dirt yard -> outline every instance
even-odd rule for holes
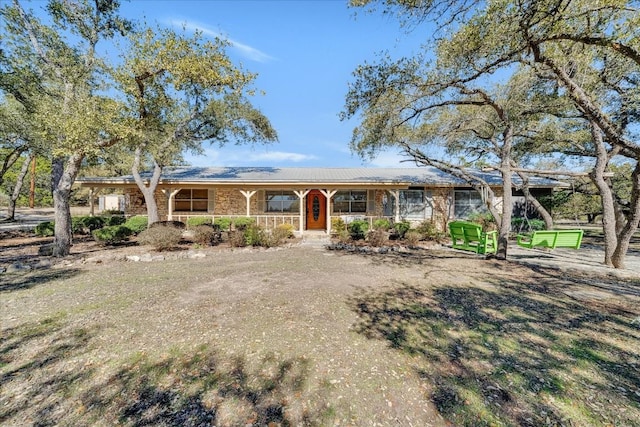
[[[161,255],[135,245],[105,250],[86,240],[74,246],[74,255],[59,261],[37,256],[37,248],[45,240],[7,231],[0,242],[0,267],[13,267],[0,275],[0,425],[35,425],[296,426],[300,425],[383,426],[507,425],[640,426],[640,287],[635,253],[628,270],[616,273],[589,259],[596,249],[555,253],[512,250],[511,261],[499,262],[442,247],[404,249],[384,254],[325,250],[323,246],[298,244],[272,249],[189,248]],[[125,259],[137,255],[138,263]]]

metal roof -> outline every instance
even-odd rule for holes
[[[329,185],[361,185],[365,186],[384,185],[410,186],[414,185],[435,186],[469,186],[466,182],[434,167],[398,168],[289,168],[267,167],[168,167],[163,172],[160,184],[206,184],[229,185],[238,184],[263,186],[270,184],[278,185],[289,184],[302,185],[306,184]],[[113,178],[94,178],[88,177],[78,178],[77,182],[84,186],[99,185],[103,186],[135,184],[133,176],[129,175]],[[473,174],[496,186],[501,184],[500,174],[495,171],[489,172],[474,170]],[[556,187],[563,184],[551,179],[531,177],[530,184],[534,187]],[[142,174],[143,179],[149,179],[151,172]],[[520,183],[520,179],[514,173],[514,183]]]

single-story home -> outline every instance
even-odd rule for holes
[[[485,209],[481,195],[465,182],[449,174],[432,167],[406,168],[287,168],[265,167],[173,167],[165,169],[158,187],[156,197],[162,219],[184,221],[193,216],[226,217],[246,216],[255,218],[257,223],[269,228],[285,223],[292,224],[301,234],[308,230],[331,231],[331,218],[340,217],[347,223],[354,219],[388,218],[394,221],[408,220],[415,223],[431,219],[442,229],[450,219],[463,218]],[[90,188],[91,205],[97,192],[103,189],[117,189],[124,194],[126,215],[146,214],[145,201],[131,175],[113,178],[78,178],[77,182],[80,186]],[[496,198],[491,202],[498,206],[502,200],[501,179],[499,173],[478,171],[477,174],[494,187]],[[559,183],[551,179],[531,178],[531,187],[534,194],[549,194]]]

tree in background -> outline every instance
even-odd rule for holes
[[[189,38],[167,29],[147,29],[131,36],[131,45],[117,74],[118,81],[127,100],[127,112],[137,132],[127,140],[127,146],[133,154],[132,171],[136,183],[144,196],[150,224],[159,220],[156,191],[163,169],[180,161],[185,150],[200,152],[203,142],[223,144],[231,140],[240,143],[271,142],[277,139],[276,133],[265,116],[248,102],[245,96],[253,94],[250,86],[256,75],[245,72],[233,64],[224,51],[226,43],[219,39],[207,41],[198,33]],[[140,172],[145,165],[150,165],[151,176],[146,183]]]
[[[605,237],[605,264],[622,269],[631,237],[640,221],[640,146],[635,142],[639,100],[638,74],[640,61],[640,14],[634,1],[604,0],[596,3],[585,0],[544,0],[533,2],[466,0],[458,1],[432,1],[390,0],[380,1],[356,0],[351,3],[360,6],[376,3],[386,12],[397,13],[407,22],[430,20],[437,21],[439,39],[435,40],[437,56],[436,68],[443,66],[452,71],[448,81],[488,83],[512,74],[514,69],[525,67],[533,71],[544,81],[552,81],[557,95],[571,102],[576,117],[584,121],[580,128],[590,133],[590,143],[586,148],[596,161],[590,176],[600,192],[603,208],[603,226]],[[622,217],[610,190],[611,183],[607,173],[615,156],[624,156],[634,161],[630,210]],[[376,90],[384,91],[399,76],[405,78],[412,73],[421,74],[424,70],[407,61],[397,65],[394,73],[382,75]],[[562,152],[566,145],[550,146],[549,151]],[[411,99],[412,93],[407,93],[405,99]]]
[[[49,145],[52,159],[52,188],[55,216],[54,256],[64,256],[69,254],[72,241],[70,205],[71,188],[85,158],[89,155],[95,155],[122,140],[129,132],[129,125],[121,115],[121,108],[116,100],[107,95],[109,89],[108,72],[105,62],[97,53],[97,46],[100,41],[131,30],[131,24],[117,15],[119,2],[115,0],[92,2],[85,0],[68,1],[52,0],[48,2],[47,9],[52,19],[51,25],[43,25],[31,12],[24,10],[19,1],[15,0],[11,4],[3,7],[1,11],[11,48],[4,53],[16,70],[22,69],[26,61],[40,80],[39,96],[35,100],[33,108],[42,139]]]

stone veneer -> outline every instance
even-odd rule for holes
[[[215,189],[214,212],[188,213],[189,216],[198,215],[210,215],[223,216],[227,215],[242,216],[246,215],[246,199],[239,188]],[[440,230],[446,230],[446,225],[452,211],[452,188],[425,188],[431,191],[433,206],[433,217],[431,218]],[[137,188],[130,188],[125,190],[127,215],[146,215],[146,208],[143,195]],[[383,216],[383,196],[391,197],[386,190],[378,189],[374,190],[375,198],[375,210],[367,212],[367,216]],[[167,198],[163,192],[158,190],[156,194],[160,218],[164,220],[168,217]],[[270,216],[267,212],[258,212],[260,192],[259,190],[250,200],[250,215]],[[291,221],[298,230],[299,216],[294,214]],[[180,212],[174,212],[174,216],[179,216]],[[496,190],[496,198],[500,196]],[[283,215],[273,215],[281,217]]]

